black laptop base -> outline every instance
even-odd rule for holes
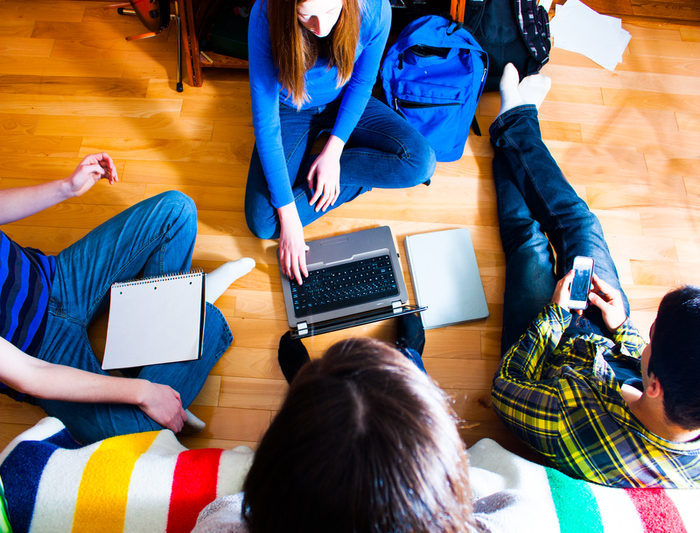
[[[374,312],[367,312],[326,321],[315,324],[300,324],[295,328],[291,328],[291,338],[298,339],[313,336],[380,321],[398,317],[402,315],[407,314],[425,311],[427,307],[421,307],[413,305],[404,305],[389,309],[385,308]]]

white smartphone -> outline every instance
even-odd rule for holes
[[[569,307],[570,309],[583,310],[587,308],[588,304],[588,295],[590,291],[594,262],[592,257],[576,256],[573,263],[573,269],[575,272],[574,278],[571,285]]]

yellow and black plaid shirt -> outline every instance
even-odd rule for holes
[[[678,443],[667,441],[648,431],[628,409],[613,370],[605,360],[605,356],[635,364],[641,373],[641,352],[646,344],[629,319],[618,328],[612,340],[592,334],[579,337],[562,336],[573,316],[557,304],[549,304],[504,356],[493,383],[492,395],[494,408],[509,429],[534,450],[544,455],[549,464],[569,475],[604,485],[622,487],[700,488],[700,442]]]

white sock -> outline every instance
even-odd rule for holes
[[[517,69],[512,63],[508,63],[504,68],[502,76],[499,85],[501,100],[501,106],[498,116],[513,108],[524,104],[523,99],[518,89],[519,79],[519,75]]]
[[[539,74],[527,76],[520,83],[518,71],[512,63],[508,63],[504,68],[503,74],[500,81],[501,105],[499,116],[509,110],[520,105],[529,104],[533,104],[539,109],[547,94],[551,86],[551,79],[543,74]]]
[[[525,77],[520,83],[518,87],[519,92],[525,104],[533,104],[539,109],[551,87],[551,79],[543,74],[539,73],[538,74]]]
[[[242,258],[236,261],[232,261],[228,262],[206,275],[206,302],[213,303],[238,279],[248,273],[254,268],[256,264],[254,260],[250,258]]]
[[[180,433],[180,434],[185,435],[192,435],[200,433],[206,426],[205,422],[198,418],[188,409],[186,409],[187,418]]]

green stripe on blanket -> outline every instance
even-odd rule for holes
[[[603,533],[604,529],[597,501],[587,482],[573,479],[552,468],[545,468],[560,527],[561,532],[575,531],[581,533]]]
[[[13,533],[10,525],[4,491],[4,487],[2,483],[2,479],[0,479],[0,533]]]

